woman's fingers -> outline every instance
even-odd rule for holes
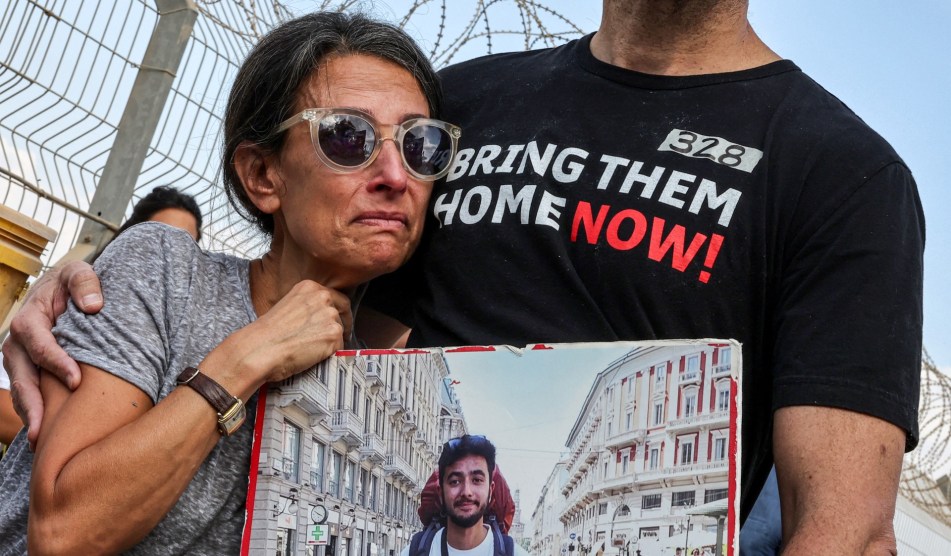
[[[266,350],[273,361],[268,381],[281,380],[311,367],[344,347],[344,339],[352,329],[352,319],[349,298],[341,292],[324,287],[312,281],[306,280],[299,283],[257,322],[262,330],[260,341],[261,349]]]

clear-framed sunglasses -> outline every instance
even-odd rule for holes
[[[352,172],[370,165],[380,152],[384,140],[393,140],[401,155],[403,165],[409,174],[418,180],[431,181],[444,177],[448,172],[456,151],[461,128],[452,124],[431,118],[413,118],[398,124],[383,125],[379,123],[369,114],[355,109],[335,108],[311,108],[304,110],[281,123],[276,132],[280,133],[303,121],[309,122],[311,139],[319,159],[332,170],[343,173]]]

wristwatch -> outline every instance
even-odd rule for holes
[[[195,367],[187,367],[177,378],[177,384],[182,385],[188,385],[206,399],[216,411],[218,415],[217,429],[224,436],[230,436],[239,429],[246,419],[246,411],[244,403],[238,398],[232,395],[219,384]]]

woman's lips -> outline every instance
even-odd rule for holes
[[[354,222],[360,224],[389,229],[405,229],[408,224],[408,219],[405,214],[393,212],[366,212],[359,215],[355,218]]]

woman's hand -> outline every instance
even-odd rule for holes
[[[259,347],[252,356],[260,355],[270,361],[270,372],[264,379],[268,382],[280,381],[313,366],[344,347],[344,338],[348,336],[352,327],[352,319],[349,298],[339,291],[327,288],[309,280],[304,280],[296,285],[276,304],[248,328],[255,328],[255,334],[260,334]]]
[[[304,280],[295,285],[284,297],[254,322],[231,335],[202,361],[200,368],[234,394],[245,400],[264,382],[276,382],[308,369],[344,347],[344,338],[349,336],[352,328],[352,318],[349,298],[342,293],[309,280]]]

